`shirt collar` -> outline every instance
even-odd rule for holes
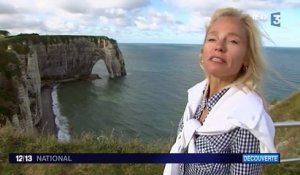
[[[209,110],[210,112],[213,107],[218,101],[229,89],[230,88],[227,88],[223,89],[217,93],[207,99],[206,100],[206,107],[208,108],[208,112]]]

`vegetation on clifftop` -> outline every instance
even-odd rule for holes
[[[162,174],[164,164],[8,164],[8,153],[28,153],[32,152],[39,153],[90,153],[167,153],[175,139],[158,140],[154,143],[147,144],[138,139],[134,139],[124,142],[118,137],[114,136],[104,137],[100,137],[90,134],[84,134],[80,137],[72,139],[71,143],[59,143],[54,136],[43,136],[32,133],[27,133],[8,127],[0,128],[0,174],[28,174],[33,175],[56,174],[62,175],[77,174],[87,175],[90,174],[103,174],[118,175],[122,174],[135,175],[151,175]],[[298,135],[300,128],[280,128],[276,130],[276,144],[282,158],[300,157],[300,138]],[[277,104],[270,112],[274,121],[293,120],[300,120],[300,92]],[[263,175],[296,175],[300,174],[300,162],[294,162],[290,163],[285,163],[266,165],[264,168]]]
[[[30,50],[27,43],[38,44],[42,43],[40,44],[48,45],[60,43],[69,43],[71,40],[81,38],[85,38],[91,41],[97,43],[99,39],[100,40],[109,40],[113,42],[113,43],[117,42],[113,39],[109,38],[105,36],[94,36],[74,35],[42,35],[36,34],[32,33],[34,34],[21,34],[14,36],[7,36],[3,38],[0,38],[0,50],[7,50],[9,45],[14,51],[15,51],[20,54],[28,54]]]
[[[6,123],[6,121],[7,117],[11,117],[13,114],[17,109],[16,102],[16,90],[14,86],[13,88],[12,77],[20,77],[21,74],[19,65],[19,61],[14,53],[5,51],[1,51],[1,48],[0,51],[0,125],[2,125]]]
[[[20,76],[20,70],[19,66],[20,62],[19,61],[14,53],[1,50],[0,51],[0,71],[6,78],[10,78],[15,75],[18,76]]]

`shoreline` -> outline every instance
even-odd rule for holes
[[[43,134],[54,135],[57,137],[58,131],[58,129],[55,123],[55,117],[56,117],[53,111],[53,101],[52,96],[53,86],[46,86],[48,85],[41,87],[41,92],[42,110],[42,116],[40,122],[38,126],[39,131]]]

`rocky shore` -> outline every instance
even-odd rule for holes
[[[53,100],[52,99],[52,93],[53,87],[51,86],[45,86],[41,89],[42,105],[42,115],[40,123],[38,127],[41,133],[45,134],[56,135],[58,131],[55,122],[55,116],[53,112],[52,105]]]

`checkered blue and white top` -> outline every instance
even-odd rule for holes
[[[195,143],[196,147],[198,153],[260,153],[259,144],[259,140],[251,133],[247,130],[242,128],[237,128],[229,132],[218,135],[196,135]],[[200,163],[196,164],[180,164],[180,175],[260,175],[262,167],[262,164],[241,164],[243,163],[223,164],[211,163],[209,164]],[[203,102],[201,102],[196,111],[193,117],[198,119],[202,111],[206,106],[209,112],[221,97],[227,92],[229,88],[222,90],[216,94],[210,97]],[[181,118],[178,129],[178,133],[182,131],[183,127],[183,122]],[[205,121],[201,124],[205,125]]]

